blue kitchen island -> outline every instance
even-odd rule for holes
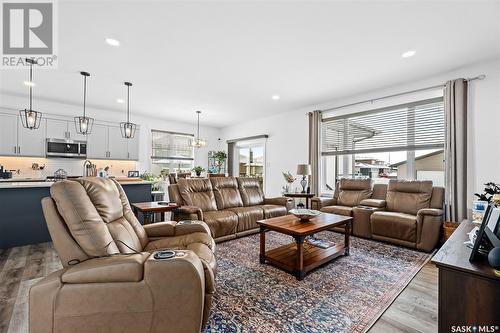
[[[50,190],[51,182],[1,182],[0,187],[0,249],[4,249],[12,247],[52,241],[50,237],[43,214],[41,204],[41,199],[50,195]],[[146,202],[152,200],[151,193],[151,183],[143,181],[122,182],[121,184],[131,203],[136,202]]]

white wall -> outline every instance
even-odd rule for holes
[[[132,108],[131,121],[140,125],[139,160],[137,167],[141,172],[149,170],[151,166],[151,129],[196,134],[196,124],[191,124],[148,117],[135,116]],[[208,151],[213,150],[226,149],[225,145],[219,144],[220,129],[212,127],[200,126],[200,136],[209,142],[205,148],[195,149],[195,165],[200,165],[207,169],[208,163]],[[73,117],[79,115],[82,111],[82,107],[39,99],[35,93],[34,98],[34,109],[51,116],[68,117]],[[100,109],[91,108],[87,108],[87,115],[94,118],[98,121],[111,122],[117,124],[125,119],[125,111],[122,113]],[[27,98],[5,95],[0,95],[0,112],[18,112],[17,110],[22,109],[26,106]],[[193,122],[197,117],[193,111]],[[161,112],[160,106],[157,112]]]
[[[486,79],[471,81],[469,95],[469,182],[468,186],[469,200],[469,206],[473,198],[473,193],[482,190],[482,184],[488,181],[500,182],[500,154],[499,150],[500,144],[500,59],[464,67],[448,72],[399,85],[342,98],[338,98],[326,103],[315,105],[299,110],[294,110],[270,117],[253,120],[239,125],[222,128],[222,136],[224,140],[269,133],[267,148],[266,195],[278,195],[284,183],[281,174],[281,170],[289,170],[294,173],[297,164],[308,160],[308,122],[305,113],[309,111],[328,108],[379,97],[441,84],[450,79],[474,77],[480,74],[486,74]],[[381,107],[389,101],[383,101],[367,104],[346,110],[340,110],[336,113],[359,111],[369,108]],[[396,99],[401,103],[405,99],[425,96],[425,98],[435,95],[437,91],[432,91]]]

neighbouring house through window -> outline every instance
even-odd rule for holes
[[[322,193],[332,193],[336,183],[341,178],[372,178],[376,182],[386,182],[390,179],[409,179],[432,180],[435,185],[444,186],[444,157],[443,153],[445,136],[444,119],[444,106],[442,97],[419,101],[334,117],[325,116],[322,120],[320,153],[321,157],[320,174],[320,189]]]

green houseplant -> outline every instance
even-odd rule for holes
[[[201,166],[195,166],[192,170],[194,173],[195,171],[196,176],[199,177],[202,175],[200,174],[206,170]]]
[[[213,154],[213,158],[215,159],[218,170],[218,173],[221,173],[221,170],[222,166],[227,158],[227,153],[224,151],[217,151]]]

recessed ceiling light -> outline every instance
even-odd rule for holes
[[[105,40],[107,44],[111,45],[112,46],[119,46],[120,44],[121,43],[117,40],[112,38],[106,38]]]
[[[124,103],[124,100],[119,98],[115,101],[118,103]]]
[[[408,58],[414,56],[416,53],[416,51],[412,50],[411,50],[404,52],[401,56],[404,58]]]
[[[26,86],[30,86],[32,87],[36,85],[35,82],[31,81],[24,81],[24,83]]]
[[[274,100],[279,100],[280,98],[280,96],[278,95],[273,95],[272,98]]]

